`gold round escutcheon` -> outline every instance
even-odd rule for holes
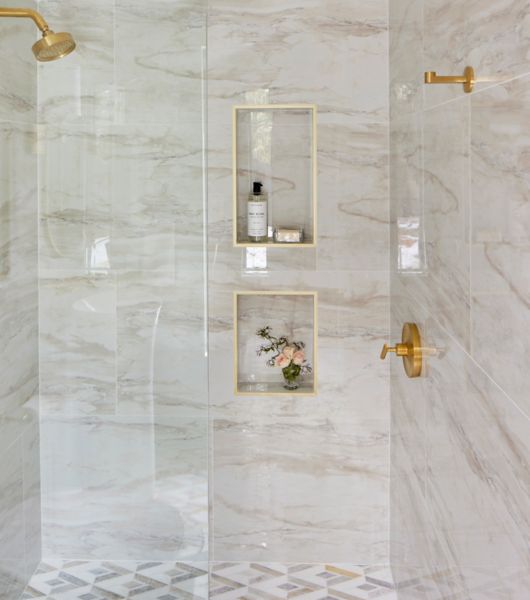
[[[423,357],[420,332],[418,326],[414,323],[405,323],[402,330],[402,341],[391,348],[386,343],[383,347],[381,354],[381,359],[385,359],[388,353],[392,352],[402,357],[405,371],[408,377],[413,378],[419,377],[422,371]]]

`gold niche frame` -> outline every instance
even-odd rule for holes
[[[265,291],[257,290],[247,291],[238,290],[233,293],[233,368],[234,394],[237,396],[269,396],[273,397],[298,396],[317,396],[318,392],[318,292],[314,291],[285,290]],[[312,297],[313,301],[313,354],[312,358],[313,374],[313,387],[308,389],[304,388],[294,391],[250,391],[240,390],[239,374],[238,343],[239,336],[238,317],[238,304],[240,296],[295,296]]]
[[[233,106],[232,115],[232,185],[233,207],[233,246],[242,248],[251,247],[283,247],[312,248],[316,247],[317,233],[318,167],[318,151],[317,118],[318,108],[317,104],[297,103],[281,103],[277,104],[259,104],[237,105]],[[237,145],[238,133],[238,111],[271,111],[278,110],[308,111],[311,115],[312,140],[311,145],[311,188],[312,238],[310,242],[292,243],[277,243],[269,241],[261,243],[246,241],[238,241],[238,149]]]

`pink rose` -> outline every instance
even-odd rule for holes
[[[291,360],[291,359],[286,356],[283,353],[276,357],[275,362],[275,366],[282,368],[286,367],[290,364]]]
[[[283,355],[290,360],[292,360],[294,355],[296,351],[296,347],[292,346],[286,346],[283,351]]]
[[[305,355],[304,351],[300,350],[299,350],[294,353],[292,360],[295,365],[301,366],[305,361]]]

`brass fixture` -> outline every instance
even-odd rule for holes
[[[405,323],[402,330],[402,342],[397,344],[393,347],[389,347],[386,343],[383,347],[380,358],[384,360],[389,352],[393,352],[398,356],[402,357],[405,370],[408,377],[412,378],[419,377],[422,371],[423,350],[421,346],[421,337],[418,326],[414,323]]]
[[[32,48],[34,54],[37,60],[43,62],[53,61],[68,55],[75,49],[76,44],[71,34],[66,32],[56,33],[51,30],[43,17],[36,11],[31,9],[13,8],[4,8],[0,7],[0,17],[25,18],[29,18],[33,20],[42,33],[42,39],[35,43]]]
[[[467,66],[464,71],[464,76],[438,76],[435,71],[429,71],[425,72],[425,84],[463,84],[464,90],[465,93],[469,93],[473,90],[475,82],[475,75],[474,70],[471,66]]]

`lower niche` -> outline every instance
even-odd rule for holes
[[[234,364],[235,394],[240,395],[315,395],[317,391],[317,296],[315,292],[286,291],[235,292],[234,305]]]

